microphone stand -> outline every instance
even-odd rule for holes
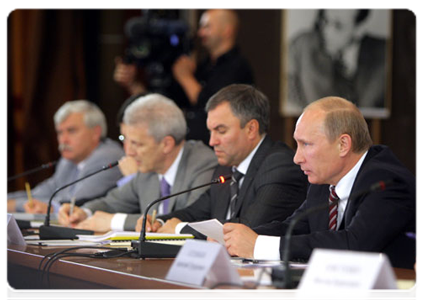
[[[329,203],[325,203],[325,204],[312,207],[298,214],[290,223],[286,232],[285,237],[284,249],[283,256],[284,270],[285,274],[284,279],[284,284],[280,287],[290,289],[294,288],[292,281],[292,273],[289,265],[290,253],[290,245],[292,233],[294,228],[298,222],[306,216],[317,211],[322,210],[329,207]],[[392,180],[380,181],[373,184],[367,189],[353,194],[348,198],[354,199],[362,196],[367,193],[379,190],[383,191],[388,186],[394,183],[396,180]],[[333,202],[339,203],[340,199]]]
[[[39,167],[27,171],[13,176],[8,178],[8,182],[24,176],[40,171],[44,169],[47,169],[53,166],[57,163],[57,161],[53,161],[42,165]]]
[[[73,239],[77,238],[76,234],[84,234],[86,235],[95,233],[94,231],[55,226],[50,226],[50,214],[52,204],[52,200],[55,195],[60,191],[85,179],[105,170],[110,169],[118,165],[118,161],[104,166],[102,168],[87,175],[78,179],[59,188],[55,190],[55,191],[49,199],[47,211],[45,220],[44,225],[39,228],[39,235],[41,240],[56,239]]]
[[[230,179],[231,179],[231,175],[226,175],[224,176],[220,176],[208,183],[186,190],[173,194],[157,199],[153,201],[149,204],[145,210],[143,218],[142,227],[139,240],[132,241],[131,246],[134,248],[138,249],[139,258],[145,259],[146,258],[175,258],[181,247],[177,245],[172,245],[156,243],[152,242],[147,242],[146,237],[146,227],[147,215],[149,210],[153,205],[157,203],[178,195],[190,192],[192,191],[209,185],[223,183]]]

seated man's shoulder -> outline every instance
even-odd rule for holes
[[[204,159],[208,159],[214,161],[217,163],[217,159],[213,151],[210,147],[207,146],[201,141],[188,140],[186,143],[185,147],[187,152],[190,157],[195,157],[195,159],[198,159],[198,157],[203,157]]]

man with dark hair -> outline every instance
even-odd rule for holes
[[[220,166],[214,171],[214,176],[232,174],[232,181],[213,186],[206,192],[193,204],[186,208],[159,217],[158,219],[166,222],[163,227],[159,220],[153,224],[147,223],[147,227],[153,231],[166,232],[184,232],[189,231],[189,226],[185,226],[187,222],[191,222],[216,218],[222,222],[237,222],[252,226],[257,226],[274,220],[287,218],[305,199],[307,185],[305,177],[293,162],[293,152],[288,146],[281,142],[275,142],[266,134],[268,129],[270,108],[267,97],[255,88],[248,85],[234,84],[222,89],[209,100],[206,107],[208,115],[207,126],[211,134],[209,145],[213,147]],[[141,230],[142,217],[138,221],[136,230]]]
[[[313,30],[302,32],[293,38],[290,42],[288,53],[288,97],[286,105],[287,111],[294,111],[300,114],[302,109],[314,99],[318,99],[330,95],[338,95],[352,101],[360,108],[370,112],[375,108],[384,108],[386,104],[386,66],[387,48],[385,39],[366,32],[364,26],[371,11],[367,10],[353,10],[349,9],[341,10],[328,9],[318,11]]]
[[[306,201],[287,219],[282,218],[278,221],[262,225],[251,229],[243,225],[229,223],[224,225],[224,237],[227,249],[231,255],[260,259],[283,259],[285,244],[284,236],[293,220],[299,220],[292,233],[290,251],[292,259],[308,259],[315,248],[341,249],[359,251],[383,252],[388,255],[394,267],[413,268],[416,256],[415,240],[407,237],[406,232],[415,232],[416,213],[415,206],[415,177],[401,164],[388,147],[379,145],[373,146],[365,119],[355,105],[344,99],[336,97],[326,97],[307,106],[297,123],[294,135],[297,145],[297,151],[294,160],[308,177],[310,184]],[[370,191],[370,187],[377,182],[386,182],[386,189],[382,191]],[[314,212],[300,216],[310,210]]]

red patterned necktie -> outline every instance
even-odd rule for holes
[[[338,206],[339,197],[337,195],[335,191],[335,186],[330,186],[329,205],[329,230],[336,230],[337,226]]]

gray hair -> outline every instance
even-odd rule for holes
[[[232,84],[220,90],[209,99],[206,105],[206,112],[213,110],[222,103],[228,102],[232,112],[236,117],[240,119],[241,128],[244,128],[249,121],[253,119],[257,120],[259,124],[259,131],[261,135],[268,131],[270,120],[270,105],[267,97],[257,89],[252,86],[244,84]]]
[[[148,128],[148,133],[159,143],[164,137],[169,136],[173,137],[176,144],[180,144],[185,138],[187,130],[187,126],[185,118],[182,111],[180,109],[171,99],[159,94],[151,94],[139,97],[127,107],[124,113],[123,122],[127,125],[133,126],[140,125],[146,125]]]
[[[107,125],[105,116],[98,106],[93,103],[86,100],[75,100],[66,102],[58,109],[54,116],[54,122],[56,126],[62,123],[70,114],[75,113],[84,113],[84,122],[87,127],[92,128],[96,126],[101,126],[101,138],[105,138],[107,134]]]

